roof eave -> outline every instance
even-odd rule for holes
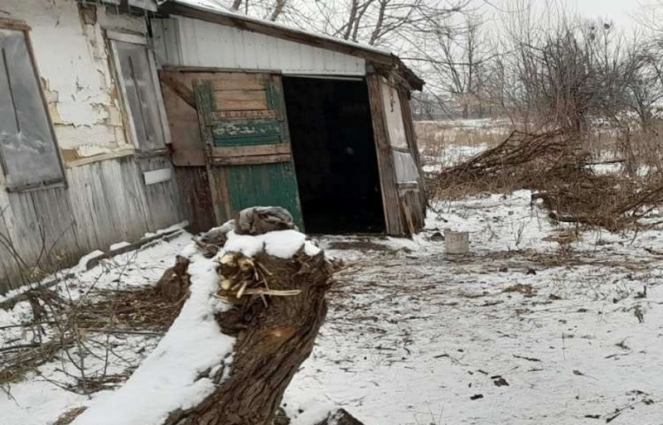
[[[424,83],[415,73],[405,66],[399,58],[389,52],[372,47],[337,39],[327,36],[309,33],[305,31],[275,23],[252,18],[238,13],[220,10],[211,10],[205,7],[182,3],[176,0],[167,0],[159,6],[159,12],[168,15],[176,15],[237,28],[244,30],[284,39],[295,42],[338,52],[362,58],[371,63],[402,73],[403,77],[414,90],[421,90]]]

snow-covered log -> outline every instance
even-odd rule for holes
[[[201,244],[192,244],[180,255],[189,260],[190,294],[176,320],[157,348],[118,391],[100,399],[74,421],[74,425],[269,425],[288,385],[301,364],[310,354],[327,310],[325,296],[331,282],[332,264],[325,258],[324,253],[307,240],[305,235],[294,230],[273,231],[262,235],[240,235],[226,225],[227,237],[213,259],[201,251]]]

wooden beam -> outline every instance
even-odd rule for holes
[[[197,108],[194,91],[184,83],[176,78],[173,74],[166,72],[159,72],[159,78],[161,82],[172,90],[186,103],[193,108],[197,110]]]
[[[4,29],[20,31],[29,31],[31,28],[25,21],[6,18],[0,18],[0,29]]]
[[[370,106],[380,177],[386,228],[388,234],[396,236],[401,236],[405,234],[401,217],[401,211],[399,199],[395,172],[391,150],[388,139],[384,107],[379,75],[374,74],[367,77]]]
[[[215,165],[252,165],[267,164],[287,162],[291,161],[291,154],[278,154],[276,155],[267,155],[247,156],[225,157],[213,157],[212,160]]]
[[[211,150],[212,157],[216,159],[219,158],[228,158],[243,157],[267,155],[291,154],[291,146],[287,143],[281,143],[277,144],[246,146],[220,147],[213,147]]]

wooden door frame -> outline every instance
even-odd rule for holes
[[[380,176],[380,182],[385,220],[386,233],[390,235],[400,236],[405,234],[401,217],[398,189],[394,165],[388,133],[382,96],[380,74],[371,74],[366,77],[368,89],[371,113],[379,172]]]

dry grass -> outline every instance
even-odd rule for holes
[[[455,151],[457,146],[475,147],[479,148],[483,147],[489,148],[499,144],[510,131],[510,127],[503,122],[486,120],[480,125],[463,125],[464,121],[453,121],[435,122],[427,121],[415,123],[418,143],[425,165],[437,165],[442,158],[447,158]]]
[[[98,291],[94,296],[78,302],[66,300],[58,296],[54,291],[46,290],[31,291],[30,299],[35,313],[35,322],[23,324],[24,328],[40,328],[44,326],[50,326],[56,334],[52,339],[32,344],[4,348],[3,364],[0,370],[0,385],[7,384],[19,381],[29,372],[36,371],[38,367],[56,358],[60,353],[73,347],[89,334],[104,335],[127,335],[132,334],[161,335],[167,330],[179,314],[182,303],[171,303],[162,299],[153,287],[148,287],[135,290],[114,291],[110,290]],[[113,376],[105,376],[96,383],[92,377],[86,377],[86,391],[103,389],[116,381]]]

